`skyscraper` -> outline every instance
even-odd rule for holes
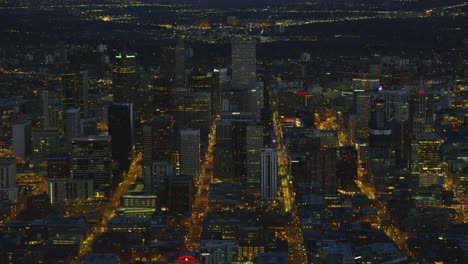
[[[246,169],[247,177],[246,181],[249,183],[260,184],[261,168],[261,161],[260,152],[263,147],[263,126],[259,123],[254,122],[250,122],[246,127]]]
[[[16,173],[16,160],[13,158],[0,158],[0,205],[7,203],[15,203],[17,199]]]
[[[441,157],[440,149],[443,141],[437,134],[433,133],[423,133],[417,135],[413,143],[412,158],[412,174],[419,175],[419,186],[425,187],[430,186],[434,184],[439,184],[443,183],[443,161]]]
[[[225,181],[241,183],[251,185],[258,185],[260,182],[261,169],[260,160],[260,152],[263,147],[263,127],[261,123],[253,121],[249,119],[241,119],[237,120],[228,118],[230,119],[223,119],[216,121],[217,126],[216,135],[216,144],[214,148],[214,175]]]
[[[395,160],[392,154],[392,132],[390,124],[387,121],[385,116],[384,107],[385,101],[377,97],[374,101],[374,110],[371,116],[369,134],[369,162],[368,160],[370,174],[375,186],[376,191],[379,193],[385,193],[389,182],[389,177],[395,164]]]
[[[194,93],[193,95],[187,96],[178,97],[178,108],[176,113],[175,122],[177,130],[187,129],[187,128],[200,130],[200,135],[202,142],[207,142],[208,137],[211,126],[211,110],[210,95],[206,93]]]
[[[175,175],[175,166],[167,161],[155,161],[149,169],[145,171],[145,193],[152,195],[157,194],[160,203],[165,204],[166,193],[167,189],[167,179]]]
[[[80,122],[80,108],[78,107],[76,108],[70,108],[66,110],[65,115],[65,132],[66,144],[66,148],[69,149],[71,148],[71,143],[73,138],[77,137],[79,134],[80,128],[79,130]]]
[[[158,76],[158,77],[155,81],[153,88],[153,95],[154,113],[157,115],[162,115],[167,114],[172,110],[171,107],[170,84],[170,80],[168,77],[164,76]]]
[[[70,178],[70,155],[67,153],[51,153],[47,159],[47,178],[52,179]]]
[[[97,133],[97,122],[95,117],[91,117],[93,118],[88,118],[80,119],[80,135],[83,136],[89,136],[96,135]]]
[[[407,90],[383,90],[378,92],[384,101],[384,110],[387,120],[396,122],[400,123],[408,121],[409,116],[408,95]]]
[[[336,164],[337,158],[336,148],[321,148],[314,151],[312,151],[307,155],[306,159],[308,175],[306,176],[305,183],[320,183],[322,187],[326,194],[335,194],[337,190]]]
[[[133,114],[133,104],[129,103],[118,103],[110,106],[108,112],[108,124],[109,134],[112,138],[112,158],[118,163],[119,169],[124,170],[128,170],[130,164],[130,160],[133,146],[134,142],[134,132],[133,125],[134,127]]]
[[[173,116],[165,115],[154,117],[150,122],[144,125],[143,130],[143,173],[148,182],[154,176],[153,167],[153,162],[166,162],[175,166],[178,165],[174,163],[173,156],[176,144],[175,140],[174,121],[172,117]],[[147,186],[148,190],[154,187]]]
[[[148,123],[144,127],[143,162],[144,166],[149,165],[154,161],[171,161],[171,154],[174,150],[175,144],[175,140],[174,121],[172,116],[166,115],[164,116],[156,116]]]
[[[236,112],[245,111],[245,109],[241,108],[245,105],[243,102],[244,98],[243,97],[246,92],[241,90],[228,89],[224,89],[221,93],[221,112]]]
[[[60,81],[63,96],[62,100],[63,104],[63,109],[66,110],[70,108],[80,108],[80,117],[84,118],[88,116],[88,100],[89,102],[88,90],[89,86],[88,81],[88,71],[82,71],[78,73],[64,74],[61,75],[61,83]]]
[[[14,123],[12,127],[13,143],[13,151],[16,156],[25,159],[30,157],[32,149],[31,144],[31,121],[26,119],[19,119]]]
[[[184,175],[177,175],[168,178],[168,207],[171,212],[179,213],[187,215],[191,213],[194,195],[194,187],[193,180],[192,176]]]
[[[221,142],[223,143],[218,143],[214,146],[213,155],[213,174],[216,178],[226,182],[237,182],[240,180],[235,177],[234,170],[233,161],[232,163],[233,157],[232,142]]]
[[[247,104],[243,109],[244,111],[251,112],[254,117],[254,118],[259,120],[261,117],[262,110],[264,107],[264,94],[263,96],[264,88],[264,83],[262,82],[256,82],[254,87],[253,88],[246,91],[245,96],[244,103]]]
[[[433,132],[433,122],[434,124],[433,115],[433,104],[434,94],[426,91],[427,90],[423,87],[410,96],[410,113],[411,133],[413,138],[417,135],[421,133],[428,133]]]
[[[363,140],[367,139],[369,127],[369,123],[371,110],[371,96],[369,91],[363,90],[354,90],[354,109],[356,116],[356,124],[355,137],[359,140]]]
[[[108,184],[110,184],[112,177],[112,167],[111,144],[111,137],[107,136],[94,136],[90,137],[77,137],[72,140],[71,165],[71,177],[74,179],[92,179],[94,182],[94,190],[101,190]]]
[[[227,120],[216,120],[216,143],[214,147],[213,154],[213,169],[214,177],[230,182],[234,181],[233,162],[233,144],[232,137],[233,131],[231,121]]]
[[[203,240],[200,245],[202,257],[205,261],[202,263],[231,263],[236,261],[238,252],[237,253],[238,242],[235,240]]]
[[[357,187],[354,182],[357,178],[358,155],[357,150],[354,146],[344,146],[340,147],[338,152],[337,169],[336,171],[340,189],[347,191],[355,191]]]
[[[176,97],[182,95],[188,95],[189,90],[188,89],[187,84],[186,61],[186,49],[184,40],[178,40],[175,49],[175,64],[174,81],[174,85],[172,94]]]
[[[227,70],[228,69],[225,68],[221,69],[214,69],[212,75],[211,106],[212,115],[220,115],[222,107],[222,99],[223,91],[225,91],[227,87]]]
[[[211,93],[212,89],[212,74],[211,72],[207,72],[203,69],[198,68],[191,73],[190,84],[190,92],[193,93]]]
[[[186,129],[188,130],[180,130],[180,173],[193,176],[195,181],[197,182],[200,171],[200,131],[198,130]]]
[[[252,40],[233,39],[231,42],[232,70],[232,87],[233,89],[246,91],[255,88],[256,76],[256,42]]]
[[[253,40],[232,39],[231,44],[232,59],[231,64],[232,75],[231,82],[232,90],[230,91],[228,100],[229,104],[229,110],[255,113],[257,117],[260,117],[261,106],[259,106],[260,102],[263,103],[263,89],[256,86],[256,42]],[[239,105],[240,109],[235,109],[235,105]]]
[[[43,124],[44,128],[58,128],[59,126],[59,102],[58,93],[55,92],[50,90],[42,90],[41,95],[42,104],[42,108]]]
[[[261,151],[261,193],[263,199],[273,199],[277,197],[278,187],[278,156],[276,150],[267,148]]]
[[[49,179],[47,182],[47,192],[51,204],[62,203],[66,201],[71,201],[80,200],[84,201],[89,200],[95,197],[94,188],[92,179],[80,179],[62,178],[60,179]]]
[[[59,133],[57,129],[33,129],[31,143],[32,141],[32,159],[34,163],[39,164],[45,162],[50,153],[58,151],[59,145]]]
[[[113,64],[112,70],[113,86],[113,96],[115,102],[134,102],[137,95],[137,91],[139,87],[139,76],[137,71],[136,54],[128,54],[118,53],[115,57]]]

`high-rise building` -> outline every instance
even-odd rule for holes
[[[278,108],[279,114],[280,116],[291,117],[295,117],[298,111],[299,111],[305,107],[305,101],[304,96],[301,95],[295,92],[291,92],[289,91],[287,92],[283,92],[279,95],[278,100]]]
[[[66,148],[69,149],[71,148],[71,143],[72,139],[78,136],[79,136],[80,128],[79,129],[80,123],[80,108],[76,107],[78,108],[70,108],[66,110],[65,115],[65,132],[66,144]]]
[[[90,200],[94,198],[94,185],[92,179],[79,179],[63,178],[61,179],[49,179],[47,183],[47,192],[51,204],[62,203],[67,201],[84,200]]]
[[[263,142],[263,127],[260,123],[252,122],[246,125],[246,143],[245,141],[246,149],[246,169],[247,177],[246,181],[249,183],[258,184],[260,183],[261,169],[261,164],[260,150],[264,147]]]
[[[254,118],[258,120],[261,118],[262,109],[264,108],[264,100],[263,96],[264,88],[264,83],[262,82],[256,82],[254,87],[253,88],[246,91],[245,91],[244,95],[242,111],[244,111],[251,112]]]
[[[222,91],[221,92],[221,112],[235,112],[246,111],[246,109],[241,108],[246,105],[243,101],[246,98],[243,98],[245,91],[239,90],[230,89],[226,89]]]
[[[118,164],[119,170],[128,170],[130,164],[130,160],[133,146],[134,142],[134,133],[133,108],[133,104],[129,103],[118,103],[110,106],[108,110],[108,128],[109,134],[112,138],[112,157]]]
[[[135,193],[131,192],[126,194],[121,197],[121,207],[116,210],[117,216],[128,217],[142,217],[149,218],[154,215],[157,210],[157,200],[158,196],[154,195],[145,195],[139,192]]]
[[[16,160],[13,158],[0,158],[0,205],[7,203],[15,203],[17,200],[16,171]]]
[[[236,240],[204,240],[200,243],[200,247],[202,258],[202,263],[207,264],[226,264],[236,262],[238,253],[237,250],[238,245]]]
[[[174,151],[175,146],[175,142],[174,119],[168,115],[158,116],[154,117],[151,121],[144,126],[143,131],[143,166],[151,166],[153,161],[164,161],[171,162],[171,156]]]
[[[211,72],[208,72],[208,73],[201,69],[197,69],[196,71],[192,72],[190,80],[190,92],[193,93],[211,93],[212,89],[212,77]]]
[[[161,47],[158,58],[160,63],[159,64],[159,71],[161,75],[168,79],[173,79],[173,75],[175,67],[175,47],[173,46],[164,46],[166,47]]]
[[[246,122],[240,121],[231,121],[232,127],[232,160],[234,181],[238,183],[245,183],[247,179],[247,163],[246,165],[247,157],[247,127]]]
[[[412,160],[412,174],[419,175],[419,186],[425,187],[430,186],[434,184],[443,184],[443,161],[441,157],[440,149],[443,141],[437,134],[433,133],[423,133],[417,135],[413,143]]]
[[[371,111],[371,95],[369,91],[363,90],[354,90],[354,109],[356,116],[356,123],[355,138],[359,140],[363,140],[367,139],[369,127],[369,123]]]
[[[151,167],[145,175],[144,174],[145,180],[145,190],[146,194],[157,194],[158,198],[161,203],[165,204],[165,200],[167,189],[167,179],[175,175],[176,173],[175,166],[167,161],[156,161],[152,163]]]
[[[356,90],[365,90],[370,91],[377,90],[380,85],[380,80],[378,79],[358,78],[353,78],[352,81],[352,87]]]
[[[336,148],[339,146],[338,135],[338,131],[336,130],[320,130],[314,129],[313,131],[316,136],[318,137],[320,144],[320,146],[330,148]]]
[[[63,95],[62,99],[63,105],[63,109],[66,110],[72,108],[80,108],[80,117],[83,118],[88,117],[88,105],[89,101],[88,90],[89,86],[88,81],[88,71],[82,71],[78,73],[64,74],[61,75],[61,82],[60,82]]]
[[[335,194],[337,191],[336,162],[337,160],[337,152],[335,148],[321,148],[310,152],[306,157],[307,168],[308,174],[305,180],[306,183],[319,183],[323,189],[326,194]]]
[[[354,181],[357,179],[358,156],[357,149],[353,146],[344,146],[339,148],[338,154],[337,165],[336,173],[339,184],[339,188],[346,191],[355,191],[357,187]]]
[[[413,138],[417,135],[421,133],[429,133],[434,131],[433,128],[434,120],[433,115],[434,113],[433,108],[433,104],[434,94],[427,91],[423,87],[422,89],[417,90],[415,94],[411,95],[410,100],[410,114],[411,134]]]
[[[256,78],[256,42],[252,40],[233,39],[231,42],[232,62],[231,68],[232,72],[231,84],[232,89],[226,92],[223,96],[227,101],[229,105],[227,110],[230,111],[252,112],[258,119],[260,116],[261,110],[263,106],[263,87],[260,87]]]
[[[113,86],[113,97],[115,102],[134,102],[137,96],[139,85],[139,75],[137,69],[137,59],[135,54],[128,54],[118,53],[115,57],[113,64],[112,70]]]
[[[190,215],[192,208],[193,201],[194,195],[194,185],[192,176],[184,175],[177,175],[168,178],[168,207],[171,212],[180,213],[186,215]]]
[[[14,123],[12,127],[13,143],[13,151],[16,156],[21,158],[26,159],[30,157],[32,148],[31,145],[31,121],[26,119],[19,119]]]
[[[200,130],[200,136],[202,142],[207,142],[208,137],[211,126],[211,108],[210,95],[206,93],[195,93],[189,96],[178,97],[178,102],[177,100],[178,107],[175,118],[176,129],[179,130],[190,128],[191,129],[196,129]]]
[[[95,117],[91,117],[93,118],[88,118],[80,119],[80,135],[85,137],[95,135],[97,135],[97,122]]]
[[[265,147],[271,147],[272,143],[272,131],[271,127],[273,126],[273,112],[270,108],[270,93],[269,86],[265,84],[264,86],[263,97],[264,100],[263,107],[261,115],[261,120],[264,128],[263,135],[263,143]]]
[[[51,153],[47,159],[47,178],[52,179],[57,179],[70,178],[70,170],[71,166],[70,159],[70,155],[67,153]]]
[[[256,42],[253,40],[248,40],[234,39],[231,41],[232,63],[231,67],[232,71],[232,89],[246,91],[251,89],[255,89],[256,75]]]
[[[221,69],[214,69],[212,74],[211,97],[211,107],[212,115],[216,115],[214,116],[220,115],[222,107],[222,96],[223,92],[227,89],[227,70],[228,69],[225,68]]]
[[[172,94],[175,98],[181,95],[187,95],[189,92],[187,85],[186,58],[186,48],[184,40],[178,40],[175,49],[175,58],[174,63],[175,61],[174,74],[174,85]]]
[[[260,152],[263,147],[263,127],[260,123],[252,121],[248,119],[235,119],[229,115],[228,119],[222,119],[217,121],[216,140],[216,144],[214,148],[214,175],[219,178],[225,181],[241,183],[252,185],[258,185],[260,182],[261,169],[260,160]]]
[[[112,168],[111,145],[111,137],[107,136],[92,136],[90,137],[80,137],[72,139],[71,166],[71,177],[74,179],[92,179],[94,183],[94,189],[97,191],[101,189],[111,182],[112,178]]]
[[[154,113],[157,115],[163,115],[167,114],[172,110],[171,107],[170,84],[170,80],[168,77],[164,76],[160,76],[155,80],[153,88],[153,95]]]
[[[32,134],[32,158],[33,162],[37,164],[45,162],[50,153],[57,152],[59,148],[59,131],[56,129],[33,129]]]
[[[378,193],[385,193],[389,184],[389,179],[391,172],[395,164],[395,160],[392,154],[393,149],[392,142],[392,132],[390,124],[387,122],[384,110],[385,101],[377,97],[374,101],[374,109],[371,116],[368,140],[369,144],[369,158],[368,162],[369,166],[369,172],[372,180]]]
[[[198,181],[198,177],[200,173],[200,131],[198,130],[186,129],[188,130],[180,130],[180,173],[185,175],[189,175],[193,176],[195,181]]]
[[[408,121],[409,116],[408,95],[407,90],[382,90],[377,93],[381,96],[384,101],[384,110],[387,120],[392,121],[396,121],[394,122],[400,123]]]
[[[278,187],[278,158],[277,151],[273,149],[263,149],[261,152],[261,193],[263,199],[273,199],[277,197]]]
[[[232,142],[226,143],[218,143],[214,146],[213,155],[213,173],[214,177],[223,181],[228,182],[237,182],[240,180],[235,178],[234,169],[233,162],[232,164],[233,157]]]
[[[260,184],[260,173],[261,169],[260,162],[260,152],[263,147],[263,129],[262,124],[247,120],[231,120],[232,128],[232,161],[234,168],[234,177],[243,183],[256,184]]]
[[[174,121],[172,116],[167,115],[155,116],[149,123],[144,125],[143,130],[143,174],[146,180],[146,187],[149,194],[154,194],[154,191],[158,189],[154,187],[157,183],[152,184],[155,173],[161,175],[152,170],[154,169],[153,162],[161,162],[174,165],[175,169],[178,161],[174,159],[174,155],[177,153],[176,148],[176,135],[174,129]]]
[[[59,112],[60,114],[59,104],[60,102],[58,93],[50,90],[42,90],[41,94],[42,106],[43,127],[46,128],[59,128]]]

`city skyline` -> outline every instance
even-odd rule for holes
[[[133,1],[48,0],[44,1],[4,1],[0,3],[0,201],[0,263],[141,264],[174,263],[230,264],[389,263],[468,263],[468,116],[466,12],[467,2],[459,0],[350,0],[276,1],[151,0]]]

